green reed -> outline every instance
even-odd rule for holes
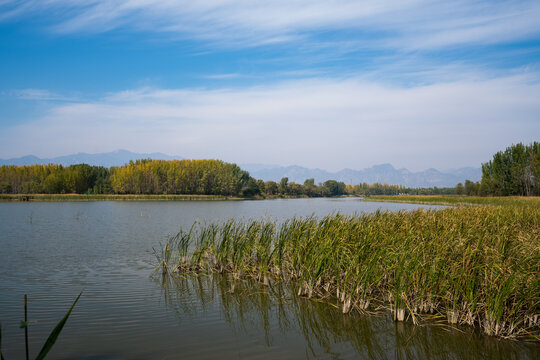
[[[279,226],[272,221],[254,220],[241,222],[232,220],[222,224],[199,225],[170,239],[163,249],[160,265],[164,272],[192,271],[230,273],[237,277],[251,277],[269,286],[270,281],[286,281],[297,284],[299,296],[314,298],[336,297],[341,303],[343,314],[351,311],[386,308],[392,311],[396,320],[402,321],[410,316],[415,324],[431,316],[445,317],[449,323],[478,325],[488,334],[506,337],[529,335],[538,338],[540,321],[540,206],[533,201],[525,205],[483,206],[452,208],[438,211],[422,209],[410,212],[378,212],[371,214],[352,216],[336,214],[319,219],[312,217],[290,219]]]
[[[56,342],[75,306],[82,295],[82,290],[61,320],[57,324],[53,330],[52,330],[35,359],[38,360],[43,360],[48,354]],[[29,349],[28,328],[33,321],[28,321],[27,312],[27,296],[25,293],[24,298],[24,321],[21,321],[20,328],[23,328],[25,331],[25,358],[28,360],[29,358]],[[1,323],[0,326],[0,359],[3,360],[5,359],[2,353],[1,336]]]

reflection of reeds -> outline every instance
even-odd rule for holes
[[[324,300],[317,298],[310,300],[296,296],[298,285],[288,281],[276,281],[267,286],[252,278],[235,279],[231,274],[210,273],[203,276],[182,275],[158,277],[167,306],[177,314],[179,321],[188,318],[199,319],[202,313],[219,311],[222,317],[240,338],[261,334],[267,347],[279,346],[280,336],[288,338],[298,336],[297,346],[303,351],[301,339],[305,342],[305,350],[308,358],[332,357],[339,358],[340,349],[347,351],[349,345],[359,358],[380,359],[394,358],[399,359],[412,358],[427,359],[438,358],[467,359],[480,358],[507,359],[534,358],[534,347],[528,348],[519,342],[504,342],[480,336],[472,329],[448,333],[447,326],[440,324],[441,316],[438,322],[431,322],[434,326],[416,326],[398,322],[395,327],[385,313],[369,315],[353,313],[348,316],[340,316],[341,309],[336,309],[337,299],[332,297]],[[229,292],[231,283],[236,283],[236,292]]]
[[[343,313],[380,307],[390,308],[396,320],[401,321],[410,316],[415,324],[430,314],[442,315],[451,323],[479,325],[487,334],[508,337],[530,334],[538,336],[539,324],[540,283],[539,270],[540,208],[536,206],[517,206],[491,207],[483,206],[436,211],[382,212],[359,216],[330,215],[319,220],[315,218],[291,219],[279,227],[273,222],[256,220],[244,222],[230,221],[220,225],[201,226],[173,237],[164,245],[159,261],[164,272],[188,271],[229,273],[235,278],[252,278],[268,286],[271,280],[295,280],[298,295],[310,298],[325,298],[332,294],[338,299]]]

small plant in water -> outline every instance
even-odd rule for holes
[[[60,321],[51,332],[36,358],[36,360],[40,360],[45,358],[50,351],[57,340],[59,335],[68,319],[72,311],[79,299],[82,294],[82,291],[75,300],[68,311]],[[27,320],[27,296],[25,293],[24,298],[24,321],[21,321],[20,328],[24,328],[25,332],[25,349],[26,359],[29,360],[28,333],[28,326],[32,323]],[[0,359],[5,360],[5,359],[2,353],[1,338],[1,325],[0,328]]]

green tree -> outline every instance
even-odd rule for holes
[[[470,196],[477,196],[479,195],[479,191],[480,185],[478,182],[473,182],[469,180],[466,180],[465,183],[464,187],[464,191],[465,195]]]
[[[456,185],[455,190],[456,195],[463,195],[465,192],[463,184],[461,182]]]
[[[246,197],[252,197],[260,194],[260,189],[257,182],[254,178],[249,178],[245,187],[242,191],[242,195]]]
[[[344,183],[342,182],[338,182],[335,180],[328,180],[323,183],[324,188],[327,190],[329,196],[335,196],[342,195],[346,193],[345,189],[346,187]]]
[[[263,180],[259,179],[257,180],[257,184],[259,188],[260,193],[265,193],[266,191],[265,186],[265,182]]]
[[[498,152],[494,155],[492,160],[482,164],[482,179],[480,185],[480,193],[484,195],[496,195],[500,196],[513,195],[540,195],[540,143],[536,142],[529,145],[524,145],[521,143],[508,147],[505,151]]]
[[[274,195],[278,194],[279,189],[277,183],[273,181],[269,181],[265,182],[265,190],[266,194],[270,195]]]
[[[0,193],[2,193],[7,194],[12,192],[12,187],[11,183],[7,181],[4,181],[0,183]]]
[[[280,185],[279,190],[281,195],[286,195],[288,192],[288,177],[283,177],[280,182]]]

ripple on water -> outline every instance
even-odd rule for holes
[[[0,265],[0,318],[2,322],[2,348],[5,358],[23,358],[24,339],[18,325],[23,316],[23,294],[29,295],[29,320],[39,320],[30,326],[30,347],[36,353],[50,331],[64,314],[82,289],[84,292],[50,357],[61,359],[165,359],[169,358],[198,359],[233,358],[392,358],[396,357],[467,358],[535,358],[539,346],[493,340],[474,333],[463,333],[430,327],[397,326],[386,316],[378,317],[357,315],[344,317],[331,307],[299,299],[294,294],[278,299],[255,285],[246,283],[244,292],[228,293],[229,286],[215,277],[185,278],[167,286],[158,279],[148,278],[156,262],[151,250],[182,227],[189,227],[197,219],[202,222],[219,222],[231,218],[270,218],[280,220],[294,216],[324,215],[338,211],[348,214],[373,211],[380,207],[393,210],[417,208],[417,205],[361,202],[353,199],[299,199],[295,200],[228,202],[113,202],[59,203],[0,203],[0,247],[2,254]]]

